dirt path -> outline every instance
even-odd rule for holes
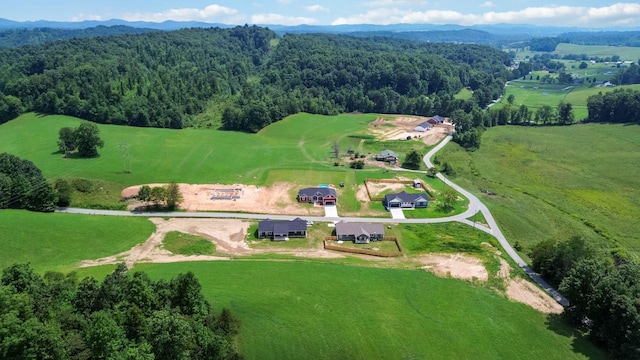
[[[393,140],[405,140],[409,138],[420,141],[429,146],[435,145],[441,140],[446,137],[447,134],[453,130],[453,125],[448,123],[437,125],[425,132],[418,132],[413,130],[417,125],[429,119],[429,117],[421,117],[417,116],[413,117],[398,116],[392,119],[385,119],[380,117],[369,124],[369,132],[377,137],[380,141]]]

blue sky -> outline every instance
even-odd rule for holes
[[[494,0],[490,1],[452,0],[323,0],[181,0],[24,0],[18,1],[0,0],[0,18],[22,21],[37,20],[71,21],[121,19],[132,21],[150,21],[159,22],[167,20],[186,21],[197,21],[232,24],[272,24],[289,25],[310,24],[314,25],[423,23],[428,24],[457,24],[464,25],[505,23],[587,27],[640,26],[640,3],[585,0],[534,1],[528,0]]]

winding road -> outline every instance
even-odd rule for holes
[[[569,301],[537,274],[517,253],[504,236],[488,208],[474,195],[438,173],[436,176],[445,183],[469,199],[469,208],[461,214],[441,218],[409,219],[370,218],[362,217],[316,217],[304,216],[304,220],[321,221],[346,221],[351,222],[364,221],[372,223],[407,223],[422,224],[441,223],[457,221],[474,227],[495,237],[506,252],[520,268],[559,303],[565,307],[569,305]],[[268,218],[274,220],[290,220],[297,216],[285,215],[241,213],[211,212],[148,212],[101,210],[73,208],[63,208],[56,211],[63,213],[114,216],[166,217],[205,218],[230,218],[260,220]],[[423,160],[427,167],[434,167],[431,158],[453,138],[449,135],[424,156]],[[488,223],[488,227],[474,222],[468,219],[480,211]]]

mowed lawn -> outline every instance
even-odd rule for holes
[[[230,262],[203,262],[137,265],[134,269],[147,272],[152,278],[169,278],[181,272],[193,271],[202,283],[204,293],[217,311],[226,306],[242,321],[239,342],[241,352],[249,359],[534,359],[561,359],[606,358],[603,354],[556,319],[547,317],[522,304],[511,302],[489,289],[453,279],[441,279],[421,270],[380,269],[345,265],[302,262],[234,261]],[[82,269],[81,275],[92,273],[103,275],[113,268]]]
[[[636,220],[640,211],[640,174],[638,149],[640,145],[640,126],[634,125],[585,124],[561,127],[494,127],[484,132],[481,149],[473,153],[467,153],[454,144],[448,145],[440,156],[442,161],[449,161],[459,175],[455,180],[464,187],[480,195],[478,190],[488,188],[499,195],[493,196],[479,195],[491,209],[511,243],[520,242],[526,250],[541,240],[551,239],[565,240],[574,235],[580,235],[605,248],[615,248],[617,240],[636,256],[640,255],[640,223]]]
[[[38,271],[72,271],[80,260],[95,259],[123,252],[144,241],[154,232],[155,226],[145,218],[96,216],[54,213],[38,213],[19,210],[0,210],[0,269],[15,263],[30,263]]]
[[[99,149],[100,156],[93,159],[65,159],[57,150],[58,130],[63,127],[77,127],[82,120],[65,116],[41,116],[29,113],[0,126],[0,152],[7,152],[34,162],[43,172],[47,178],[62,177],[79,177],[102,180],[127,186],[152,182],[219,183],[235,183],[262,184],[271,169],[322,169],[337,171],[348,171],[343,168],[334,168],[331,153],[333,143],[341,144],[342,153],[351,145],[361,143],[348,136],[364,133],[369,122],[375,120],[376,114],[325,116],[305,114],[295,115],[274,124],[257,134],[211,130],[182,129],[177,130],[106,125],[98,125],[106,147]],[[132,173],[124,172],[130,168]]]

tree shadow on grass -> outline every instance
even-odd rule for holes
[[[610,358],[605,350],[598,347],[590,341],[586,334],[583,333],[569,324],[561,315],[555,314],[551,314],[547,316],[546,323],[548,329],[561,336],[572,338],[572,348],[574,352],[584,355],[587,359],[608,359]]]

